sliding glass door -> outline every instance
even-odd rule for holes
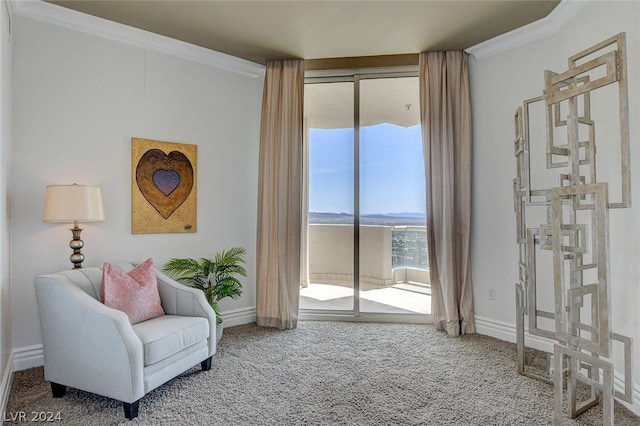
[[[417,77],[389,77],[360,79],[359,162],[360,288],[361,312],[408,314],[427,314],[430,310],[430,292],[426,261],[426,216],[425,181],[419,110],[419,90]]]
[[[307,188],[308,197],[307,256],[307,279],[301,290],[301,309],[323,311],[352,312],[357,301],[354,274],[354,139],[354,88],[352,82],[333,82],[305,86],[305,109],[310,113],[305,115],[308,181]],[[314,105],[307,108],[308,103]]]
[[[302,316],[331,315],[349,319],[427,321],[430,313],[430,290],[426,246],[425,185],[419,114],[418,80],[416,72],[392,74],[353,74],[340,76],[309,78],[305,87],[305,106],[308,183],[308,222],[305,245],[307,249],[300,305]]]

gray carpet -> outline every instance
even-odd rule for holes
[[[52,399],[49,385],[44,381],[42,367],[15,373],[7,412],[59,412],[63,425],[104,425],[119,424],[170,425],[531,425],[553,424],[553,390],[551,386],[518,375],[515,368],[515,345],[477,334],[450,339],[430,326],[420,325],[303,321],[296,330],[282,331],[247,325],[225,329],[211,372],[203,372],[194,368],[150,393],[141,400],[139,417],[130,422],[124,420],[121,402],[72,389],[61,399]],[[601,409],[598,405],[575,420],[566,419],[566,425],[602,425]],[[616,425],[640,425],[640,419],[616,402]],[[533,350],[529,355],[533,364],[542,365],[543,355]]]

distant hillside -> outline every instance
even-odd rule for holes
[[[377,214],[371,215],[362,215],[360,218],[360,224],[365,225],[404,226],[426,226],[426,216],[421,213],[415,213],[405,212],[403,213]],[[316,224],[353,224],[353,215],[345,213],[331,213],[309,212],[309,223]]]

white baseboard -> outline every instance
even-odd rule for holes
[[[495,338],[513,343],[516,343],[516,332],[515,325],[513,324],[482,317],[475,317],[475,324],[477,333],[490,336]],[[527,333],[525,336],[525,346],[551,353],[554,351],[553,346],[555,341],[542,337],[530,335]]]
[[[509,342],[516,343],[516,325],[483,317],[475,317],[476,333],[485,335]],[[527,333],[525,336],[525,346],[552,353],[554,341],[552,340],[537,336],[531,336]],[[634,383],[634,405],[619,401],[622,404],[635,414],[640,416],[640,383]],[[624,377],[620,374],[616,373],[614,376],[614,385],[616,390],[624,392]]]
[[[224,321],[224,328],[239,325],[248,324],[256,322],[256,310],[255,306],[250,308],[242,308],[233,310],[229,310],[221,312],[221,316]]]
[[[44,353],[42,344],[41,344],[18,348],[14,348],[13,353],[13,371],[19,371],[44,365]]]
[[[7,405],[11,387],[13,379],[13,351],[9,355],[0,384],[0,409],[2,410],[2,414],[6,412]]]

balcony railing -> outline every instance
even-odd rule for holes
[[[360,246],[360,281],[381,286],[385,286],[407,282],[422,284],[430,284],[426,237],[426,227],[414,226],[394,226],[362,225],[359,232]],[[353,281],[353,225],[337,224],[309,224],[308,231],[308,274],[310,282],[325,281]]]

